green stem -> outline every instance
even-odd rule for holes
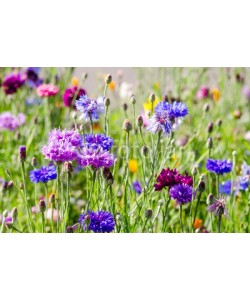
[[[220,214],[219,213],[218,220],[218,233],[222,232],[221,231],[221,219],[222,215]]]
[[[86,209],[86,213],[89,209],[91,200],[93,192],[96,179],[96,170],[94,170],[93,173],[92,179],[92,183],[90,191],[88,200]]]
[[[46,232],[45,231],[45,221],[44,212],[41,212],[42,218],[42,233]]]
[[[200,204],[201,197],[202,193],[200,192],[199,192],[196,206],[195,211],[194,217],[193,220],[192,227],[193,229],[194,225],[197,213],[199,204]]]
[[[179,216],[180,222],[181,232],[183,233],[184,232],[183,228],[182,217],[182,205],[179,205]]]

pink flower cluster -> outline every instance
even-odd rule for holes
[[[0,115],[0,129],[4,130],[8,130],[13,131],[17,128],[21,126],[21,125],[25,123],[26,118],[24,114],[22,113],[18,114],[17,116],[13,115],[9,112],[5,112],[1,114]]]
[[[50,97],[56,95],[59,91],[58,87],[53,85],[54,84],[42,84],[38,86],[36,90],[38,96],[43,97]]]

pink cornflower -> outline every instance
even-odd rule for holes
[[[43,97],[50,97],[56,95],[59,91],[58,87],[53,85],[54,84],[42,84],[38,86],[36,90],[38,96]]]

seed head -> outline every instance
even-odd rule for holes
[[[123,123],[122,129],[128,132],[132,130],[132,126],[131,122],[127,119],[125,119]]]

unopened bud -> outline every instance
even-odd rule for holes
[[[103,171],[103,175],[107,183],[107,184],[111,186],[112,185],[114,181],[113,176],[109,169],[110,168],[104,168]]]
[[[193,171],[191,172],[194,177],[198,172],[197,167],[195,167],[191,170]]]
[[[66,229],[66,233],[73,233],[74,231],[72,226],[68,226]]]
[[[20,146],[19,151],[19,158],[22,163],[26,161],[26,146]]]
[[[56,194],[52,193],[49,198],[49,201],[51,204],[55,204],[55,195]]]
[[[123,123],[122,129],[128,132],[132,130],[132,126],[131,122],[127,119],[125,119]]]
[[[46,208],[46,204],[44,200],[40,200],[39,205],[39,210],[41,213],[45,212]]]
[[[22,191],[24,188],[24,184],[22,182],[19,184],[19,187]]]
[[[136,102],[136,100],[135,96],[132,96],[131,99],[131,103],[133,106]]]
[[[164,202],[163,200],[159,200],[158,203],[159,206],[163,206]]]
[[[72,173],[73,171],[73,166],[71,162],[66,161],[64,164],[64,171],[67,173]]]
[[[211,137],[209,137],[207,141],[207,148],[210,149],[213,147],[213,141]]]
[[[156,98],[154,93],[151,93],[149,97],[150,102],[154,102]]]
[[[167,94],[166,93],[163,97],[163,101],[165,102],[169,102],[169,99]]]
[[[109,98],[105,98],[104,101],[104,103],[106,107],[110,106],[110,102],[111,103]]]
[[[205,103],[203,107],[203,111],[206,112],[208,112],[210,109],[210,105],[207,103]]]
[[[210,193],[207,197],[207,198],[206,202],[208,206],[212,204],[214,202],[214,198],[213,194]]]
[[[108,84],[110,84],[112,80],[112,78],[111,74],[108,74],[105,79],[105,83]]]
[[[216,124],[219,128],[222,124],[222,121],[223,120],[219,119],[216,121]]]
[[[5,219],[8,215],[8,210],[4,210],[3,215],[3,216]]]
[[[242,114],[240,110],[236,110],[235,109],[234,114],[235,119],[240,119]]]
[[[12,219],[15,220],[16,220],[18,215],[18,211],[16,207],[14,207],[11,212]]]
[[[204,192],[206,187],[205,182],[204,180],[200,180],[200,182],[198,184],[198,189],[201,193]]]
[[[14,184],[12,180],[8,182],[8,188],[12,188]]]
[[[207,127],[207,132],[210,133],[213,131],[213,124],[214,123],[210,122]]]
[[[144,145],[143,147],[142,145],[142,150],[141,151],[144,157],[145,156],[146,157],[147,156],[149,151],[148,147]]]
[[[33,156],[31,163],[31,164],[33,167],[37,166],[37,159],[34,157]]]
[[[123,105],[123,110],[126,111],[127,111],[128,107],[127,103],[123,103],[122,107]]]
[[[148,220],[149,219],[151,218],[153,214],[152,209],[147,209],[145,212],[145,216]]]
[[[138,127],[142,127],[144,123],[143,121],[143,117],[139,115],[138,117],[137,115],[136,123]]]

